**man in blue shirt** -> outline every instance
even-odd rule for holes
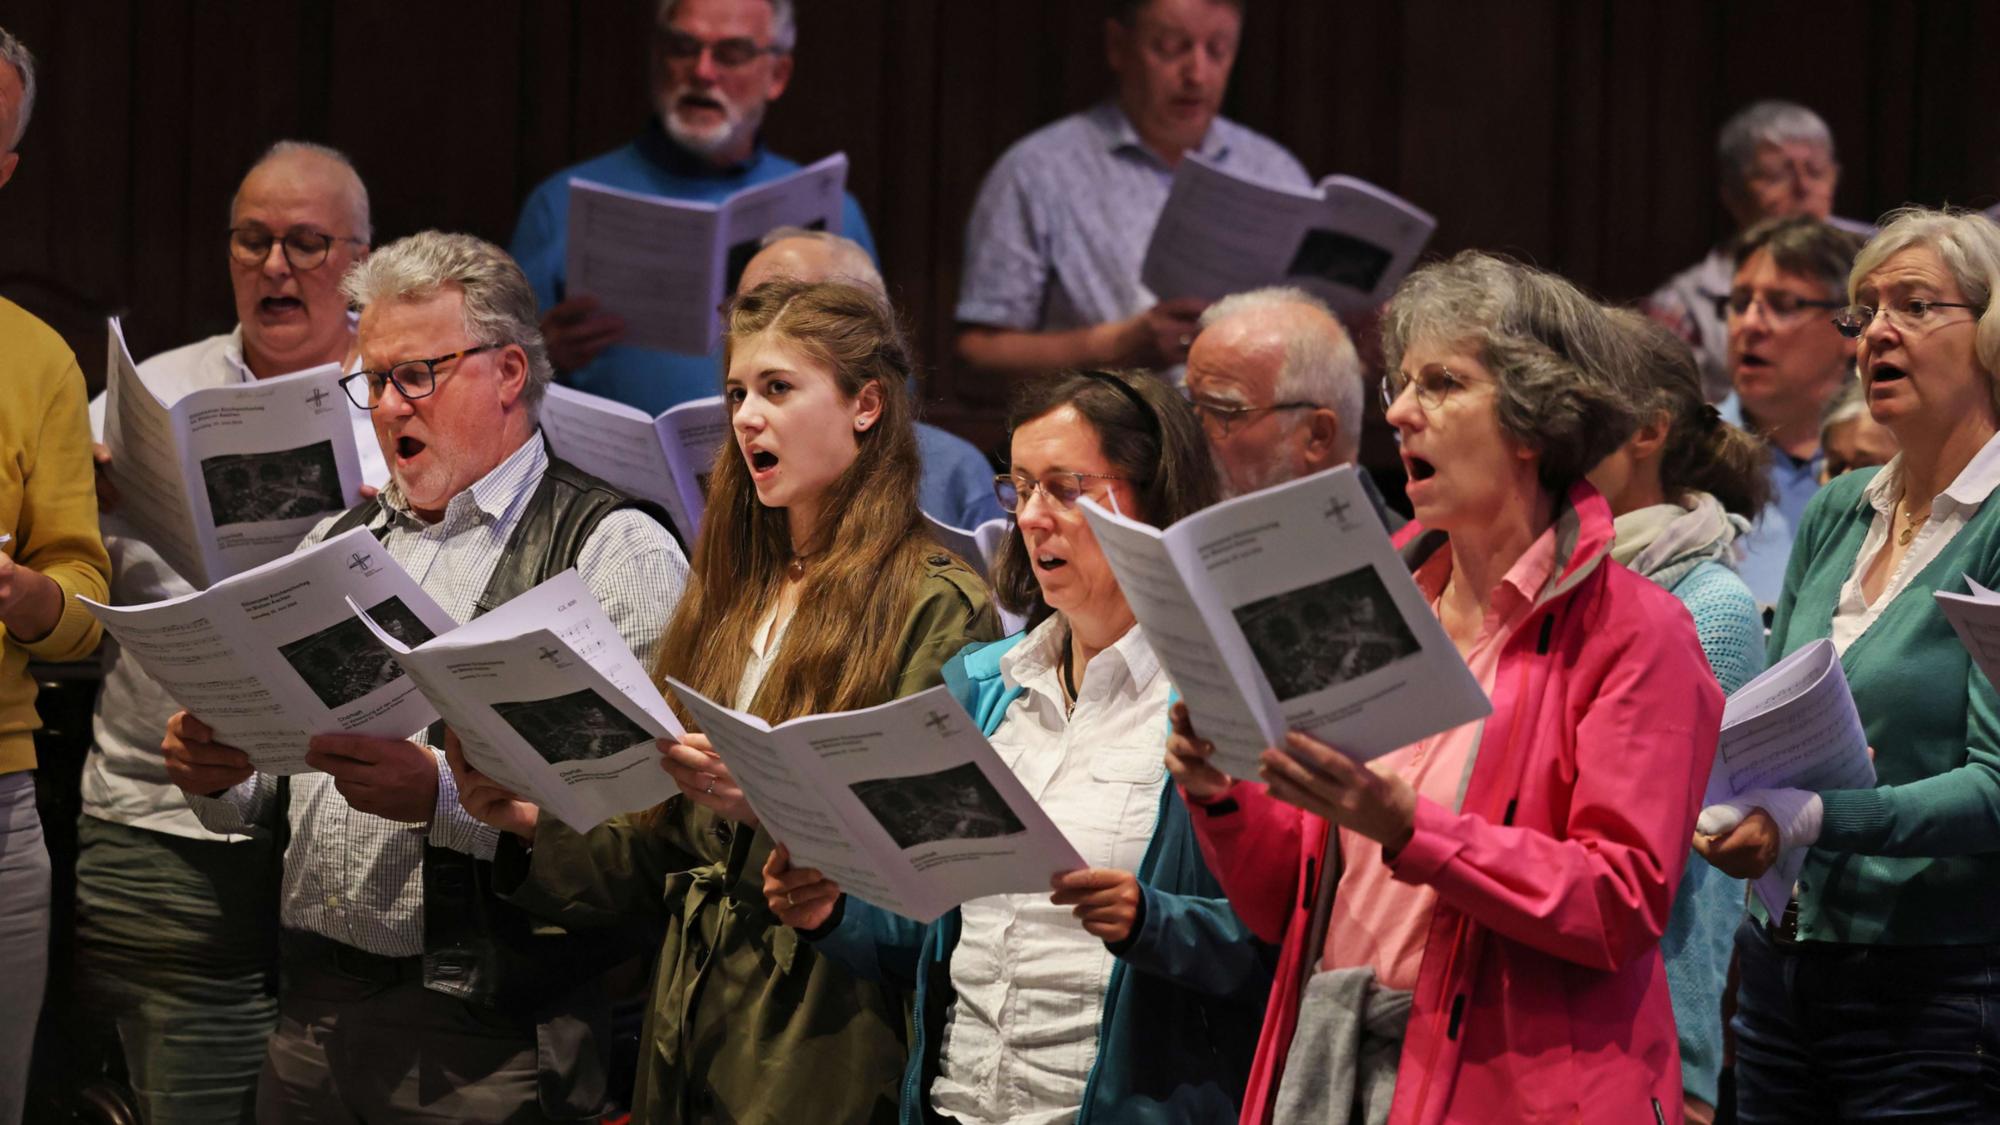
[[[798,163],[769,152],[758,141],[767,106],[784,92],[792,72],[796,29],[793,0],[661,0],[651,45],[651,73],[656,116],[634,142],[559,172],[535,188],[524,205],[510,248],[532,285],[543,312],[542,328],[552,360],[566,384],[655,414],[685,400],[716,394],[720,385],[718,355],[682,355],[620,344],[627,327],[619,317],[599,311],[593,299],[565,293],[569,178],[578,177],[614,187],[685,200],[711,202],[798,170]],[[847,196],[841,231],[874,254],[872,235],[857,203]]]
[[[1736,268],[1724,310],[1727,329],[1727,364],[1734,390],[1717,408],[1728,421],[1764,438],[1770,444],[1772,497],[1744,540],[1738,571],[1762,608],[1776,605],[1794,537],[1806,504],[1820,486],[1822,424],[1829,408],[1852,375],[1855,345],[1830,323],[1834,312],[1846,303],[1846,277],[1862,241],[1857,236],[1805,215],[1765,222],[1741,234],[1732,248]]]
[[[959,354],[969,363],[988,370],[1025,373],[1075,367],[1173,368],[1185,361],[1204,301],[1153,294],[1139,280],[1145,252],[1181,159],[1192,151],[1237,176],[1283,188],[1308,189],[1313,185],[1301,164],[1279,144],[1218,115],[1242,30],[1242,0],[1118,0],[1105,24],[1107,60],[1117,80],[1113,98],[1033,132],[1010,148],[987,174],[968,224],[964,265],[957,309]]]

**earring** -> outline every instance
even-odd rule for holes
[[[857,420],[855,426],[857,431],[865,431],[867,428],[867,422],[864,420]]]

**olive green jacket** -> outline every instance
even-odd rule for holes
[[[907,1046],[909,996],[898,988],[860,981],[801,941],[764,906],[761,869],[773,846],[765,830],[743,831],[717,815],[677,798],[651,809],[613,819],[582,836],[543,816],[531,853],[508,836],[495,859],[495,885],[512,901],[570,929],[603,926],[646,914],[665,927],[634,1093],[634,1123],[729,1123],[735,1125],[895,1122]],[[998,637],[998,621],[984,583],[965,565],[942,553],[934,555],[904,632],[902,669],[894,691],[898,698],[940,684],[942,665],[968,644]]]

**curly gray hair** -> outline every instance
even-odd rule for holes
[[[517,263],[502,248],[469,235],[426,230],[388,244],[351,268],[340,284],[343,294],[359,309],[380,301],[424,300],[449,287],[461,292],[463,327],[476,345],[515,343],[528,358],[528,378],[523,390],[523,403],[535,413],[554,374],[539,327],[535,294]]]
[[[1382,325],[1385,369],[1396,372],[1410,347],[1426,344],[1468,350],[1495,376],[1497,421],[1510,438],[1537,453],[1541,487],[1558,498],[1627,438],[1640,422],[1639,406],[1651,396],[1633,340],[1597,302],[1564,279],[1509,259],[1467,250],[1446,261],[1425,266],[1405,278],[1387,308]]]

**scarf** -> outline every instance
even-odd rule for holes
[[[1733,544],[1750,530],[1746,518],[1726,512],[1712,494],[1691,491],[1681,503],[1669,502],[1634,510],[1614,518],[1615,539],[1611,552],[1613,560],[1668,589],[1701,563],[1714,560],[1733,566],[1737,552]]]

